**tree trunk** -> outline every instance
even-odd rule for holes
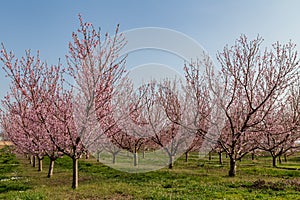
[[[54,166],[55,160],[56,159],[51,159],[50,157],[50,161],[48,173],[47,177],[50,178],[52,177],[53,173]]]
[[[116,153],[113,153],[113,158],[112,163],[115,164],[116,162]]]
[[[281,156],[278,157],[279,164],[282,164]]]
[[[39,158],[38,156],[38,171],[42,171],[43,167],[42,165],[44,163],[42,162],[43,158]]]
[[[33,156],[32,166],[35,167],[36,167],[36,156]]]
[[[74,189],[78,188],[78,158],[74,157],[72,158],[73,162],[73,173],[72,188]]]
[[[174,165],[174,156],[173,155],[169,155],[169,169],[172,169]]]
[[[208,155],[209,155],[209,161],[212,159],[211,150]]]
[[[231,177],[235,177],[236,175],[236,160],[230,157],[230,165],[229,176]]]
[[[31,155],[29,155],[29,160],[31,161],[29,161],[32,166],[33,164],[33,156]]]
[[[142,155],[143,160],[145,157],[145,150],[143,150]]]
[[[136,153],[133,153],[134,165],[135,166],[139,165],[138,164],[138,152],[134,152]]]
[[[185,152],[185,162],[189,162],[188,161],[189,152]]]
[[[223,164],[222,159],[222,153],[221,152],[217,153],[219,154],[219,164],[222,165]]]
[[[254,160],[255,156],[255,152],[253,151],[251,155],[252,162]]]
[[[284,154],[284,162],[287,162],[287,156],[288,155]]]
[[[273,167],[277,167],[276,162],[276,156],[272,156],[272,165]]]
[[[97,151],[97,162],[100,162],[101,158],[101,152],[99,151]]]

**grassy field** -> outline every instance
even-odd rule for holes
[[[227,177],[228,165],[227,159],[224,164],[219,166],[217,156],[210,161],[206,159],[199,159],[196,154],[191,156],[190,161],[186,163],[183,158],[176,161],[174,169],[170,170],[165,168],[156,171],[145,173],[128,173],[115,170],[97,162],[92,158],[87,160],[82,158],[79,163],[79,188],[76,190],[71,189],[71,179],[72,171],[71,160],[66,156],[55,163],[54,176],[50,179],[46,177],[48,164],[48,159],[44,159],[44,171],[39,172],[29,164],[29,161],[21,156],[16,156],[11,154],[5,150],[0,150],[0,199],[93,199],[295,199],[300,199],[300,171],[296,169],[300,166],[300,157],[295,156],[290,158],[288,162],[281,165],[277,168],[271,168],[271,157],[261,157],[253,161],[247,158],[238,163],[238,173],[236,178]]]

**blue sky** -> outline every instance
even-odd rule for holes
[[[234,41],[242,32],[252,38],[260,34],[265,40],[266,46],[277,41],[286,42],[290,40],[300,45],[300,1],[294,0],[254,0],[250,1],[236,0],[229,0],[225,1],[217,0],[191,0],[187,1],[171,0],[118,0],[103,1],[89,0],[75,0],[71,1],[63,0],[53,0],[49,1],[33,0],[11,0],[9,1],[2,1],[0,7],[0,19],[1,23],[0,28],[0,42],[4,43],[8,50],[13,50],[18,57],[24,54],[24,50],[29,49],[33,51],[40,50],[42,59],[47,61],[50,64],[56,64],[59,58],[64,59],[67,52],[67,45],[71,38],[71,34],[78,26],[78,19],[77,14],[81,13],[85,20],[92,22],[97,27],[101,27],[102,31],[113,34],[116,25],[120,23],[120,30],[123,31],[134,28],[149,27],[160,27],[172,29],[183,33],[193,38],[199,43],[214,57],[217,51],[222,49],[227,44],[233,44]],[[4,77],[3,71],[0,69],[0,99],[4,96],[8,89],[8,82]],[[144,59],[149,59],[146,55]]]

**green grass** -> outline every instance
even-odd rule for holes
[[[23,172],[19,162],[14,154],[12,154],[10,149],[8,148],[2,148],[4,149],[0,149],[0,197],[4,197],[6,196],[1,194],[3,194],[14,191],[15,192],[23,192],[27,190],[32,188],[31,186],[27,184],[27,180],[26,178],[22,176]]]
[[[208,162],[207,158],[199,158],[196,154],[192,154],[187,164],[182,157],[175,162],[174,169],[170,170],[165,168],[155,171],[144,173],[129,173],[118,171],[100,163],[97,163],[95,159],[81,159],[79,162],[79,188],[76,190],[71,189],[72,163],[71,159],[66,156],[60,159],[55,163],[54,176],[50,179],[46,177],[49,159],[44,158],[44,170],[39,172],[29,164],[28,160],[21,156],[15,156],[6,151],[1,150],[0,155],[0,199],[93,199],[206,199],[300,199],[300,170],[294,170],[282,169],[286,166],[300,167],[300,161],[298,156],[290,157],[288,162],[279,166],[283,168],[275,168],[271,167],[271,157],[260,157],[253,161],[248,158],[243,159],[238,165],[237,177],[232,178],[227,176],[228,166],[228,160],[224,159],[224,165],[219,165],[217,157],[214,155],[212,160]]]
[[[121,171],[124,171],[132,173],[147,172],[159,169],[164,167],[168,161],[169,159],[166,153],[162,150],[152,151],[147,152],[145,157],[143,158],[141,153],[138,154],[138,163],[139,163],[137,167],[133,167],[133,155],[124,150],[121,150],[117,155],[117,162],[113,164],[112,162],[113,158],[111,153],[105,151],[101,153],[101,163],[105,164]]]

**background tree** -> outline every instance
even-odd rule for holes
[[[273,51],[268,51],[260,52],[260,46],[263,40],[259,37],[248,43],[246,36],[241,36],[234,47],[231,48],[225,47],[222,53],[219,52],[218,59],[222,67],[222,74],[224,82],[224,93],[225,98],[221,100],[228,122],[228,126],[222,134],[226,136],[220,139],[220,143],[226,151],[230,159],[230,167],[229,176],[235,176],[236,170],[235,162],[241,158],[254,148],[253,144],[248,144],[252,136],[253,139],[253,132],[257,125],[269,115],[273,105],[278,101],[279,97],[284,91],[294,78],[296,68],[298,64],[297,55],[294,45],[290,43],[282,46],[278,43],[273,45]]]
[[[49,99],[49,97],[54,95],[57,89],[60,75],[60,66],[49,66],[45,63],[41,62],[38,51],[36,56],[31,55],[31,51],[27,51],[25,56],[20,59],[16,58],[12,52],[7,52],[3,44],[0,58],[4,65],[3,69],[11,80],[9,93],[2,102],[5,110],[5,113],[2,119],[2,126],[8,136],[18,148],[37,157],[39,161],[39,171],[42,171],[42,160],[45,155],[49,156],[51,162],[49,166],[53,166],[53,163],[61,154],[51,141],[48,132],[51,129],[47,129],[45,125],[49,114],[47,111],[52,103]],[[48,175],[50,177],[53,171],[53,167],[50,167]]]
[[[72,106],[74,118],[74,123],[77,136],[69,139],[71,140],[75,140],[74,147],[82,142],[87,150],[98,142],[101,142],[101,137],[104,131],[100,129],[100,124],[101,120],[97,114],[97,110],[106,105],[107,100],[109,102],[115,89],[113,85],[121,78],[124,71],[124,65],[125,57],[120,59],[118,54],[125,44],[124,37],[118,33],[119,30],[117,26],[114,37],[110,37],[107,33],[103,40],[99,32],[96,31],[91,23],[84,22],[79,14],[80,28],[72,34],[73,41],[69,43],[69,54],[67,55],[68,67],[68,74],[74,79],[75,83],[73,86],[74,90],[74,101],[72,101]],[[81,154],[72,154],[74,172],[78,171],[78,160]],[[74,173],[73,188],[77,188],[78,184],[78,174]]]
[[[144,120],[143,133],[147,133],[148,136],[151,140],[153,142],[167,154],[168,158],[169,169],[172,169],[175,159],[175,157],[180,155],[186,151],[186,150],[193,141],[194,137],[189,134],[178,122],[178,121],[182,122],[186,115],[185,114],[183,105],[181,101],[182,97],[177,85],[179,83],[175,80],[172,81],[168,80],[164,80],[160,82],[152,81],[144,88],[142,104],[143,105],[142,118]]]
[[[273,159],[272,165],[275,167],[277,166],[276,159],[285,154],[298,148],[296,141],[298,141],[300,137],[299,130],[299,103],[299,99],[300,95],[299,90],[299,78],[290,88],[287,92],[286,97],[279,102],[274,106],[269,115],[265,117],[261,124],[261,131],[258,132],[258,136],[255,140],[257,143],[259,149],[269,152]]]
[[[255,147],[249,143],[257,126],[268,116],[273,105],[277,103],[279,98],[284,94],[287,87],[294,81],[298,63],[297,52],[294,44],[290,42],[286,44],[275,43],[270,50],[261,50],[262,37],[259,37],[249,42],[246,36],[242,35],[236,42],[234,46],[230,47],[226,46],[223,51],[218,53],[217,58],[221,66],[220,74],[216,76],[211,69],[207,69],[212,91],[220,97],[219,106],[224,110],[226,117],[226,125],[222,132],[219,143],[228,155],[230,159],[230,165],[229,176],[236,176],[236,161],[240,159]]]

